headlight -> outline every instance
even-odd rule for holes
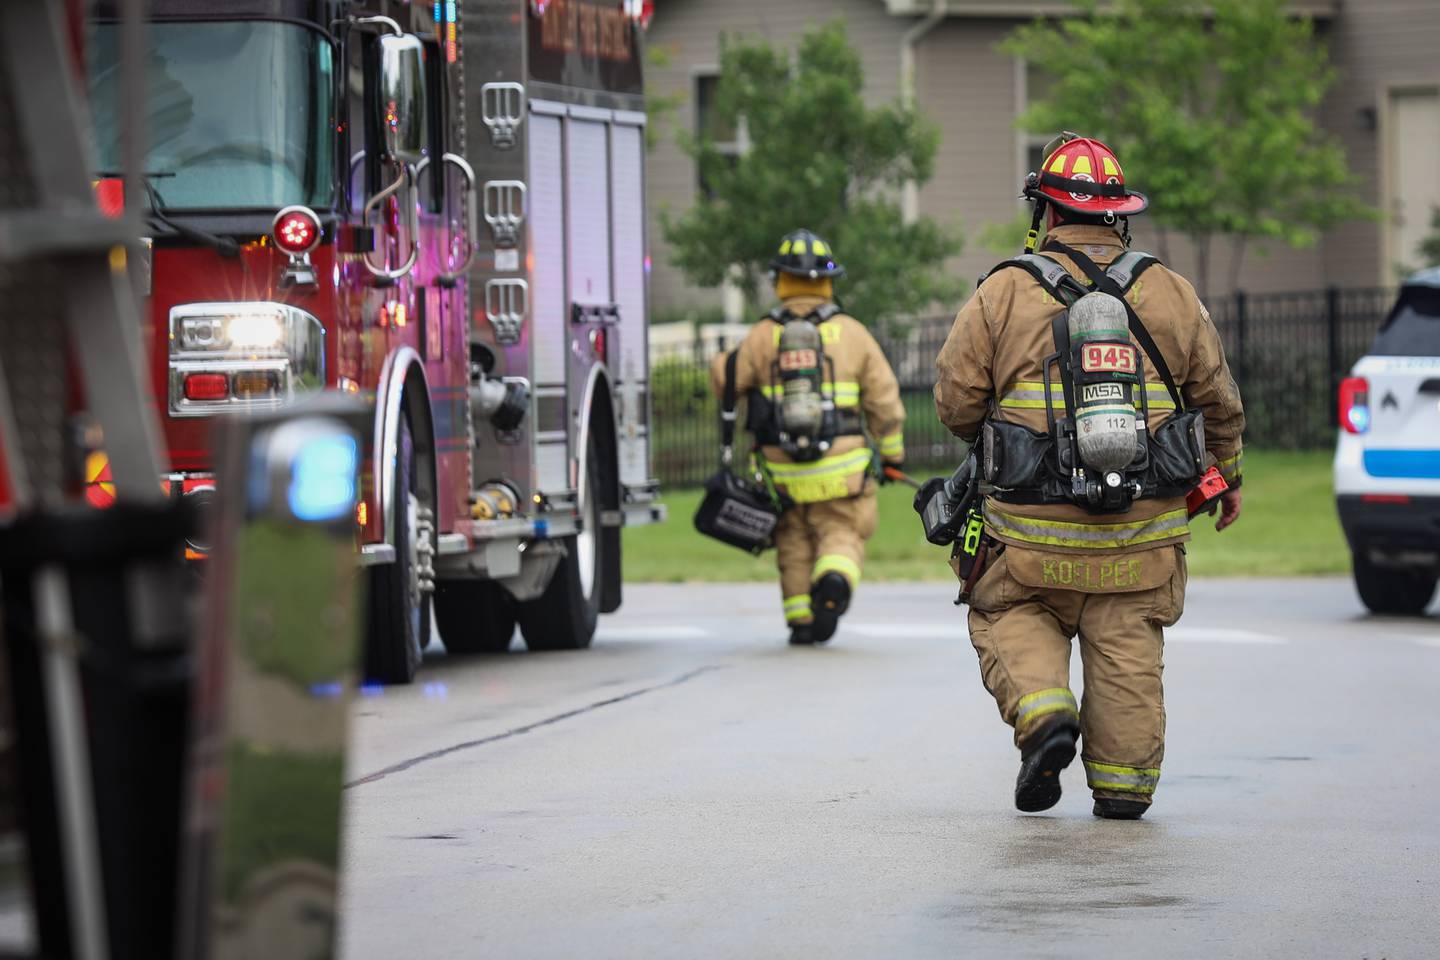
[[[272,302],[219,302],[178,305],[170,310],[170,411],[172,416],[203,416],[226,408],[272,406],[325,386],[324,330],[317,317],[294,306]]]
[[[246,350],[268,350],[280,346],[284,338],[285,328],[282,320],[278,315],[252,314],[239,314],[228,318],[225,323],[226,337],[231,347]]]
[[[178,345],[181,352],[209,352],[235,350],[251,352],[273,350],[283,345],[286,332],[286,318],[272,309],[265,311],[246,311],[225,315],[203,316],[180,316],[177,323]]]
[[[224,347],[224,327],[222,319],[217,317],[187,317],[180,321],[178,333],[181,350],[189,351],[218,349]]]

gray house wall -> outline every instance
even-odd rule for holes
[[[660,0],[646,42],[669,59],[669,66],[657,66],[653,56],[648,67],[647,89],[652,94],[685,96],[678,110],[663,123],[661,141],[648,157],[650,219],[650,246],[652,253],[652,313],[662,317],[679,309],[720,305],[720,292],[692,287],[670,263],[670,252],[660,226],[661,211],[682,212],[694,202],[698,190],[695,163],[676,146],[675,129],[695,131],[694,88],[696,73],[718,66],[721,35],[729,34],[763,38],[773,44],[791,46],[809,29],[838,19],[846,21],[852,41],[861,52],[866,72],[865,98],[873,104],[896,100],[900,87],[900,40],[908,21],[889,15],[876,0]]]
[[[915,63],[916,103],[941,129],[942,139],[935,178],[920,191],[920,211],[964,231],[967,249],[948,266],[970,283],[1003,255],[982,246],[977,235],[986,224],[1010,222],[1022,207],[1017,196],[1025,165],[1025,139],[1015,128],[1015,117],[1024,104],[1025,70],[997,46],[1024,18],[968,15],[947,18],[919,41]],[[1340,5],[1312,4],[1303,12],[1318,13],[1338,78],[1323,106],[1320,122],[1345,145],[1362,200],[1388,211],[1394,198],[1387,193],[1386,105],[1391,87],[1440,87],[1440,0],[1348,0]],[[719,34],[730,31],[758,34],[778,43],[792,43],[806,26],[844,17],[865,61],[868,99],[880,103],[899,96],[901,37],[919,17],[890,15],[881,0],[791,0],[783,4],[736,0],[668,0],[659,4],[649,40],[670,54],[671,65],[651,70],[651,88],[661,93],[692,89],[694,69],[717,63]],[[1393,262],[1406,254],[1387,249],[1388,229],[1383,221],[1362,221],[1333,228],[1313,248],[1297,250],[1276,242],[1266,250],[1248,249],[1237,285],[1251,292],[1310,290],[1332,284],[1347,286],[1383,285],[1394,282]],[[695,168],[668,136],[650,158],[652,221],[661,209],[684,210],[695,196]],[[691,289],[671,266],[656,222],[652,230],[654,301],[660,311],[686,305],[719,303],[718,293]],[[1143,216],[1134,220],[1135,246],[1160,254],[1179,271],[1194,276],[1198,258],[1184,237],[1163,235]],[[1209,293],[1217,297],[1233,288],[1234,244],[1219,240],[1212,244]],[[687,100],[673,122],[694,129],[693,105]]]
[[[1388,216],[1394,212],[1393,196],[1386,196],[1386,170],[1389,153],[1386,143],[1387,104],[1391,88],[1440,87],[1440,3],[1435,0],[1348,0],[1343,5],[1331,39],[1332,57],[1340,75],[1327,99],[1324,112],[1325,126],[1345,143],[1353,171],[1361,178],[1361,196]],[[1395,279],[1393,268],[1397,261],[1413,260],[1413,251],[1389,250],[1384,239],[1387,229],[1385,222],[1375,221],[1344,225],[1328,233],[1323,244],[1323,268],[1327,281],[1342,285],[1392,284]],[[1435,176],[1440,182],[1440,157],[1434,159]],[[1428,217],[1428,210],[1397,211]]]

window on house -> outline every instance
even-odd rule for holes
[[[718,74],[702,74],[695,77],[696,134],[701,138],[711,141],[729,166],[733,166],[744,152],[743,135],[738,125],[725,120],[716,113],[716,102],[719,80]],[[702,171],[697,170],[697,181],[702,194],[707,197],[712,196],[712,188]]]

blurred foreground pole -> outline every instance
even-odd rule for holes
[[[8,506],[17,518],[0,531],[0,580],[8,689],[0,713],[16,747],[0,759],[25,839],[25,872],[34,944],[45,957],[99,958],[164,955],[172,918],[177,847],[178,771],[186,687],[186,627],[178,552],[187,523],[159,494],[160,434],[148,401],[137,309],[128,281],[126,246],[139,238],[138,216],[108,221],[97,210],[90,187],[88,122],[79,90],[78,23],[67,23],[69,5],[41,0],[5,0],[0,9],[0,161],[0,438]],[[110,447],[119,503],[104,514],[78,508],[72,498],[74,452],[68,433],[67,366],[72,357],[83,375],[81,387]],[[140,97],[139,63],[131,63],[125,92]]]
[[[180,912],[183,924],[179,958],[311,960],[334,956],[342,789],[349,703],[360,678],[359,600],[354,561],[354,520],[364,425],[371,415],[358,399],[327,395],[271,416],[228,420],[221,440],[215,541],[193,714]]]

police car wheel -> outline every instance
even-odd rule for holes
[[[428,536],[429,525],[422,520],[426,508],[418,497],[414,440],[408,417],[402,413],[397,440],[397,454],[392,495],[395,512],[395,561],[370,569],[369,611],[365,657],[365,676],[368,681],[390,684],[405,684],[413,680],[430,636],[431,614],[429,593],[419,581],[419,555],[428,548],[421,538]]]
[[[438,580],[434,599],[434,613],[441,640],[451,655],[500,654],[509,650],[516,626],[515,601],[504,588],[492,582],[473,580]]]
[[[580,497],[580,510],[586,533],[566,540],[566,554],[541,597],[518,605],[518,617],[523,638],[530,651],[570,650],[590,647],[599,617],[602,591],[600,585],[605,582],[605,551],[597,548],[601,525],[601,484],[606,471],[593,433],[588,448],[587,473]]]
[[[1362,601],[1372,613],[1405,616],[1418,616],[1424,613],[1436,593],[1437,578],[1435,574],[1419,571],[1377,566],[1361,555],[1353,554],[1354,581]]]

